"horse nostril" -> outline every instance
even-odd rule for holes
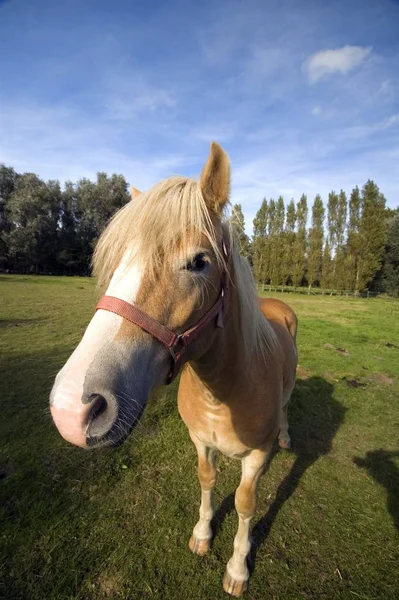
[[[91,424],[93,421],[107,410],[107,402],[104,396],[100,394],[91,394],[88,398],[89,403],[92,403],[92,405],[89,416],[89,423]]]
[[[100,438],[106,435],[113,425],[116,419],[118,410],[116,401],[110,393],[107,397],[99,393],[94,393],[88,396],[87,401],[91,403],[87,431],[87,438]]]

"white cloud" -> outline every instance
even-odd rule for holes
[[[343,48],[324,50],[316,53],[310,56],[303,64],[303,68],[307,75],[310,82],[314,83],[323,77],[336,73],[344,75],[348,73],[363,62],[372,51],[372,47],[366,47],[345,45]]]
[[[338,139],[357,139],[366,138],[375,134],[382,133],[399,125],[399,114],[395,114],[381,121],[346,128],[339,132],[338,133]]]
[[[319,104],[312,109],[312,114],[316,116],[320,115],[322,112],[322,108]]]

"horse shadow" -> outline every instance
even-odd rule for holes
[[[329,453],[332,448],[332,442],[339,428],[343,423],[346,410],[333,396],[334,389],[332,384],[321,377],[316,376],[305,379],[298,379],[291,400],[288,413],[292,443],[292,452],[297,456],[290,471],[279,485],[274,499],[267,511],[253,526],[251,534],[251,548],[248,558],[248,566],[251,572],[254,570],[257,552],[260,547],[267,539],[277,516],[286,501],[293,495],[306,471],[321,457]],[[230,494],[222,502],[215,514],[212,525],[215,536],[220,529],[228,513],[234,509],[234,494]],[[279,450],[276,443],[265,466],[265,473]]]
[[[367,452],[365,458],[356,457],[352,460],[358,467],[365,468],[375,481],[386,489],[387,495],[387,508],[393,520],[395,527],[399,532],[399,470],[392,458],[399,456],[399,451],[392,452],[381,449],[376,450]]]

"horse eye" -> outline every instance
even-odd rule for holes
[[[186,270],[193,272],[200,272],[204,271],[207,266],[209,265],[209,263],[206,259],[206,258],[205,254],[201,253],[201,254],[196,255],[192,261],[188,262],[186,266],[185,267]]]

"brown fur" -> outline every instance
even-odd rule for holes
[[[227,268],[230,282],[223,330],[210,323],[192,346],[188,348],[178,390],[178,408],[198,452],[198,472],[201,488],[200,519],[194,529],[189,545],[192,552],[203,555],[209,548],[212,534],[210,524],[213,513],[212,493],[216,478],[214,459],[217,449],[228,456],[242,459],[242,479],[237,489],[235,502],[239,520],[233,555],[227,566],[223,587],[232,595],[238,595],[245,590],[248,577],[246,559],[249,549],[249,523],[256,506],[257,485],[273,443],[278,435],[280,447],[289,447],[287,405],[294,386],[297,361],[296,340],[297,320],[293,311],[281,301],[270,299],[257,299],[253,278],[247,262],[240,257],[230,228],[222,219],[223,210],[228,201],[230,189],[230,167],[228,157],[218,145],[213,143],[199,183],[183,178],[176,178],[162,182],[143,195],[132,187],[132,204],[119,213],[103,235],[95,254],[95,267],[103,282],[109,280],[134,230],[143,245],[135,259],[143,261],[151,275],[144,278],[134,303],[175,332],[179,332],[194,324],[215,302],[220,291],[222,270]],[[195,276],[173,265],[200,249],[212,257],[209,272],[206,276]],[[119,338],[137,338],[144,335],[135,325],[125,322],[118,333]],[[222,238],[230,251],[227,266],[222,259],[221,242]]]

